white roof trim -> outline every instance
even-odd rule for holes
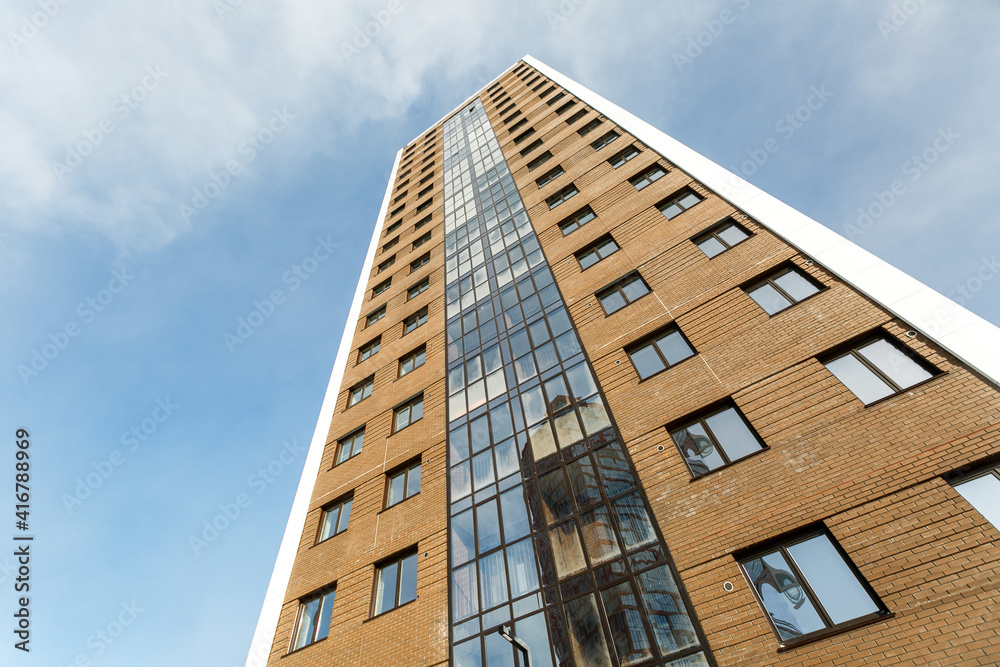
[[[523,60],[634,136],[794,247],[821,264],[842,280],[941,346],[967,365],[996,384],[1000,384],[1000,328],[987,321],[872,254],[818,222],[782,202],[582,85],[527,54]]]
[[[382,230],[402,152],[400,149],[396,156],[365,261],[361,273],[318,419],[309,448],[302,473],[265,597],[245,667],[262,667],[266,664],[271,650],[294,562],[305,523],[309,505],[318,474],[340,388],[352,348],[354,334],[367,290],[366,276],[370,274]]]

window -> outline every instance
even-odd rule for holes
[[[429,288],[429,276],[407,289],[407,300],[411,300]]]
[[[618,245],[609,234],[584,249],[576,253],[576,257],[583,271],[620,249]]]
[[[397,192],[407,185],[409,184],[409,179],[407,179],[397,183],[396,190]],[[405,174],[400,175],[404,177]]]
[[[521,115],[521,111],[519,110],[515,112],[515,113],[503,120],[503,123],[506,124],[510,123],[514,119]]]
[[[416,223],[413,230],[418,230],[430,222],[433,216],[428,215]]]
[[[388,290],[391,285],[391,277],[375,286],[372,290],[372,297],[374,298]]]
[[[525,156],[539,147],[542,146],[542,139],[537,139],[530,144],[524,149],[519,154],[523,157]]]
[[[531,136],[535,134],[534,128],[530,128],[513,139],[515,145],[522,143],[524,141]]]
[[[932,377],[935,373],[912,356],[910,351],[889,337],[882,335],[862,343],[824,363],[828,370],[866,405],[909,388]]]
[[[425,195],[430,193],[433,189],[433,185],[430,185],[418,192],[417,197],[418,198],[425,196]]]
[[[638,273],[632,273],[597,294],[604,310],[609,315],[619,310],[650,292],[649,288]]]
[[[434,175],[433,173],[427,175],[420,179],[419,184],[420,185],[422,185],[432,179],[433,179]]]
[[[775,632],[784,646],[824,634],[828,631],[864,622],[889,613],[828,533],[821,529],[757,552],[752,557],[740,559],[740,566]]]
[[[379,336],[359,349],[358,359],[357,363],[361,363],[378,352],[380,347],[380,336]]]
[[[527,164],[529,171],[533,171],[547,161],[552,158],[552,152],[547,151],[540,155]]]
[[[507,132],[512,133],[527,124],[527,119],[522,118],[522,119],[509,128]],[[515,143],[519,143],[517,139],[515,139]]]
[[[668,219],[672,219],[701,201],[702,197],[691,191],[685,191],[658,205],[658,209]]]
[[[559,107],[555,112],[557,115],[561,115],[570,109],[576,104],[576,100],[570,100]]]
[[[643,343],[628,350],[629,357],[642,381],[694,355],[694,351],[678,328],[674,325],[656,334],[650,339]]]
[[[389,474],[387,478],[386,508],[391,507],[419,493],[420,485],[421,464],[419,460],[408,465],[404,468]]]
[[[382,253],[386,252],[393,247],[399,242],[399,237],[397,236],[383,245],[382,249]]]
[[[390,217],[396,216],[397,215],[403,211],[405,207],[405,203],[395,209],[390,213]]]
[[[430,169],[434,168],[434,164],[433,162],[431,163],[426,165],[421,168],[421,173],[425,172]]]
[[[382,319],[385,315],[386,311],[386,306],[384,305],[379,308],[366,316],[366,326],[370,326]]]
[[[764,445],[757,434],[749,425],[735,405],[729,404],[724,407],[714,409],[705,415],[687,423],[681,427],[671,429],[670,434],[684,459],[693,477],[698,477],[762,450]]]
[[[424,364],[426,360],[426,346],[421,347],[405,356],[399,360],[399,377],[403,377]]]
[[[418,270],[430,262],[430,254],[429,252],[410,263],[410,273],[414,272]]]
[[[565,96],[565,92],[560,92],[552,98],[547,101],[547,105],[551,106],[555,104]]]
[[[320,531],[317,539],[317,543],[321,542],[335,535],[345,531],[348,527],[353,497],[349,497],[326,506],[322,509],[320,523]]]
[[[587,113],[587,109],[581,109],[567,119],[566,124],[571,125],[583,118]]]
[[[550,87],[541,93],[540,92],[539,98],[543,98],[550,94],[555,90],[555,86],[550,86]]]
[[[336,457],[334,465],[338,465],[359,454],[362,450],[364,440],[365,428],[358,430],[338,441],[338,445]]]
[[[578,133],[581,137],[585,136],[595,129],[599,127],[603,123],[599,118],[595,118],[579,129]]]
[[[532,92],[538,92],[541,88],[545,86],[547,82],[543,79],[538,85],[533,88],[532,87]]]
[[[384,235],[387,236],[392,233],[399,229],[402,223],[401,220],[393,223],[385,230]]]
[[[373,607],[373,615],[379,615],[416,599],[416,585],[418,554],[414,552],[378,566]]]
[[[617,139],[620,135],[613,131],[610,131],[592,143],[591,145],[594,150],[598,151],[605,147]]]
[[[430,154],[429,154],[422,159],[422,162],[426,162],[434,158],[434,156],[433,152]]]
[[[545,200],[550,210],[555,208],[574,196],[579,193],[574,184],[571,184]]]
[[[750,233],[729,218],[692,241],[704,252],[707,257],[712,258],[740,243],[750,237]]]
[[[509,106],[499,110],[498,115],[502,116],[514,109],[514,103],[512,102]]]
[[[537,185],[540,188],[546,185],[565,173],[565,172],[561,166],[558,166],[551,170],[535,181]]]
[[[632,159],[640,154],[639,149],[634,146],[630,146],[609,159],[608,162],[616,169],[620,167]]]
[[[431,239],[432,232],[427,232],[413,242],[412,249],[415,250],[426,243]]]
[[[954,484],[954,488],[970,504],[991,524],[1000,531],[1000,467],[993,468],[977,473]]]
[[[351,407],[357,404],[371,395],[373,386],[374,376],[371,376],[366,379],[349,390],[348,407]]]
[[[389,258],[378,265],[376,275],[383,272],[389,268],[394,264],[395,260],[395,254]]]
[[[641,190],[650,185],[654,182],[659,179],[667,173],[665,169],[659,165],[654,165],[629,180],[636,190]]]
[[[422,418],[423,410],[423,394],[398,407],[394,410],[393,431],[394,433],[403,429]]]
[[[428,313],[427,307],[424,307],[419,311],[408,317],[404,321],[404,335],[409,334],[427,321]]]
[[[568,218],[558,224],[564,236],[569,234],[579,228],[596,218],[596,215],[590,207],[591,206],[587,206],[582,209]]]
[[[428,200],[418,206],[414,211],[418,213],[421,212],[431,206],[433,202],[433,198],[429,198]]]
[[[335,589],[330,589],[301,600],[293,634],[290,651],[297,650],[326,638],[329,633],[332,609],[335,596]]]
[[[408,191],[405,191],[402,193],[393,200],[393,204],[397,203],[403,199],[408,195]]]
[[[771,316],[820,291],[820,289],[811,278],[795,267],[788,267],[745,289],[751,298]]]

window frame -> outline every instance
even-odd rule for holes
[[[413,241],[412,244],[411,250],[415,250],[419,248],[423,245],[431,240],[432,236],[432,231],[428,231]]]
[[[539,138],[520,151],[520,156],[523,158],[536,149],[542,146],[543,142],[541,138]]]
[[[372,326],[385,317],[386,311],[386,304],[385,304],[367,314],[365,317],[366,324],[365,328]],[[374,320],[372,318],[377,315]]]
[[[561,115],[573,107],[577,102],[575,99],[571,99],[565,103],[555,110],[556,115]]]
[[[823,292],[827,287],[794,263],[782,265],[771,271],[762,278],[759,278],[741,288],[769,317],[774,317]],[[790,274],[794,273],[814,287],[816,291],[800,299],[796,299],[783,288],[775,282],[777,278]],[[768,312],[751,293],[768,285],[783,298],[789,301],[788,305],[772,313]]]
[[[394,265],[396,257],[395,253],[383,262],[378,265],[375,275],[379,275],[389,268]]]
[[[581,249],[575,252],[574,256],[580,266],[581,271],[585,271],[622,249],[610,232]],[[592,253],[597,256],[597,260],[584,268],[581,258]],[[615,249],[603,256],[598,252],[602,247],[606,246],[609,241],[614,244]]]
[[[568,217],[557,223],[564,237],[567,236],[598,217],[589,204]],[[588,215],[593,216],[582,222],[578,220]]]
[[[636,157],[642,154],[642,151],[634,144],[630,144],[630,145],[607,160],[607,161],[615,170],[623,166]]]
[[[757,604],[779,644],[779,651],[852,630],[893,616],[866,578],[826,526],[818,524],[784,535],[748,549],[733,553],[739,568]],[[877,608],[874,612],[839,623],[833,623],[819,597],[787,549],[820,536],[825,536],[852,575]],[[782,639],[769,611],[745,567],[745,563],[778,551],[793,571],[788,573],[794,576],[804,594],[826,627],[789,639]]]
[[[431,255],[430,251],[428,251],[410,263],[409,271],[411,274],[419,270],[425,266],[430,263]]]
[[[691,242],[695,244],[706,256],[710,260],[747,241],[755,235],[754,233],[736,221],[732,216],[728,216],[704,231],[691,238]],[[748,236],[735,244],[731,244],[719,235],[719,232],[731,226],[741,231]],[[700,245],[710,239],[714,239],[724,246],[724,250],[710,257]]]
[[[527,163],[527,167],[529,172],[533,171],[539,167],[553,157],[551,151],[547,151],[534,158],[531,162]]]
[[[371,396],[373,392],[374,374],[351,386],[348,390],[346,410],[359,404]],[[354,394],[360,389],[361,391],[361,397],[354,401]],[[363,393],[365,388],[368,389],[367,394]]]
[[[981,518],[998,531],[1000,531],[1000,521],[994,523],[992,519],[986,515],[982,509],[967,498],[958,488],[965,484],[989,477],[995,478],[1000,485],[1000,457],[995,455],[988,458],[986,463],[974,466],[970,472],[954,471],[944,476],[950,485],[961,498],[963,502],[976,511]]]
[[[570,199],[581,193],[574,183],[570,183],[559,191],[548,197],[545,201],[548,206],[550,211],[560,206]]]
[[[320,515],[316,538],[314,545],[322,544],[343,533],[349,528],[350,514],[352,510],[354,496],[354,492],[352,491],[347,494],[342,496],[324,505],[320,509]],[[325,537],[322,537],[324,528],[326,524],[326,519],[334,509],[338,510],[333,531]],[[347,513],[346,524],[341,528],[344,506],[347,505]]]
[[[408,461],[405,463],[392,469],[385,474],[385,491],[384,496],[383,511],[399,505],[419,494],[422,489],[422,463],[421,456]],[[391,487],[392,480],[403,476],[403,497],[390,504],[390,499],[389,494]],[[412,493],[409,493],[410,479],[411,473],[417,469],[418,481],[418,489]]]
[[[644,382],[692,358],[696,357],[699,353],[677,324],[676,322],[672,322],[624,348],[624,350],[630,361],[640,382]],[[683,341],[691,351],[690,355],[674,363],[670,363],[657,345],[657,341],[674,332],[678,333]],[[644,377],[633,359],[633,354],[650,346],[658,356],[665,367]]]
[[[402,224],[402,220],[398,220],[385,229],[382,236],[387,236],[391,234],[400,228]]]
[[[535,134],[536,134],[536,130],[532,127],[533,128],[529,128],[517,136],[513,138],[513,142],[515,146],[522,143]]]
[[[597,152],[608,146],[622,136],[614,130],[611,130],[603,135],[593,142],[591,143],[591,147]]]
[[[423,412],[424,394],[422,392],[410,398],[393,408],[393,417],[390,436],[406,429],[423,418]],[[398,425],[399,419],[399,415],[403,409],[409,410],[406,424],[401,427]],[[413,408],[419,403],[420,405],[420,416],[415,420],[412,419]]]
[[[648,284],[644,279],[638,270],[634,270],[616,280],[612,283],[595,292],[594,295],[599,301],[606,316],[610,316],[625,309],[628,306],[653,292],[652,288]],[[624,284],[633,282],[633,278],[638,278],[647,291],[635,299],[630,299],[623,289]],[[616,291],[625,301],[624,305],[610,312],[608,312],[604,304],[604,298]]]
[[[381,335],[374,338],[364,345],[358,348],[358,354],[355,366],[358,365],[378,353],[381,341]]]
[[[421,294],[429,289],[430,280],[430,276],[426,276],[425,278],[410,286],[407,290],[407,301],[414,299]]]
[[[336,583],[324,587],[299,599],[299,605],[293,625],[286,655],[303,650],[328,638],[330,629],[329,625],[332,621],[332,608],[336,600]],[[300,645],[296,646],[296,641],[301,629],[301,624],[304,620],[304,611],[315,599],[319,601],[316,617],[316,625],[310,633],[311,639]],[[322,619],[322,613],[325,598],[329,595],[334,595],[329,604],[331,616],[327,621],[326,634],[317,640],[316,636],[320,633]]]
[[[521,118],[519,121],[507,129],[508,133],[512,133],[518,130],[522,127],[527,124],[528,120],[527,118]],[[515,144],[519,142],[515,138]]]
[[[577,132],[580,137],[583,137],[600,127],[603,123],[600,117],[596,117],[585,125],[578,129]]]
[[[403,336],[407,335],[411,333],[427,322],[428,317],[428,307],[426,306],[406,317],[403,321]],[[412,328],[408,329],[409,325],[411,321],[416,323]],[[421,318],[424,320],[421,322]]]
[[[359,428],[355,429],[346,435],[338,439],[333,462],[331,469],[343,464],[357,456],[363,451],[363,447],[366,425],[363,425]],[[345,458],[341,459],[341,453],[347,445],[350,445],[349,455]],[[355,450],[359,436],[361,439],[361,446]]]
[[[700,479],[757,455],[770,449],[766,443],[734,401],[729,398],[685,417],[665,426],[667,433],[684,462],[690,473],[692,480]],[[679,431],[688,429],[696,424],[701,426],[724,461],[722,465],[702,473],[695,473],[676,440],[674,434]],[[708,419],[732,409],[759,445],[757,450],[735,459],[731,458],[723,444],[707,422]]]
[[[417,206],[414,211],[415,213],[419,213],[425,210],[433,204],[434,200],[433,196]]]
[[[566,173],[560,164],[544,174],[536,180],[536,186],[540,189],[557,179]]]
[[[629,179],[630,184],[638,191],[642,191],[667,175],[669,172],[666,168],[657,162],[651,165]],[[654,179],[652,176],[653,174],[658,174]]]
[[[381,249],[381,253],[385,253],[396,245],[399,241],[400,236],[397,236],[392,239],[388,241],[383,245]]]
[[[834,352],[817,357],[831,375],[867,408],[894,397],[933,380],[944,373],[936,366],[883,329],[877,329],[876,331],[857,338],[850,342],[837,348]],[[858,353],[859,349],[880,340],[888,343],[898,352],[929,374],[929,377],[902,388],[885,373],[862,355]],[[878,379],[894,389],[892,393],[866,403],[845,383],[830,370],[827,365],[848,355],[852,356],[856,359]]]
[[[706,198],[689,187],[685,187],[667,197],[667,198],[656,205],[656,209],[669,220],[673,220],[705,200]],[[686,198],[690,195],[693,195],[699,200],[689,206],[682,207],[681,200]],[[680,212],[671,217],[666,214],[663,209],[671,207],[669,206],[674,205],[681,209]]]
[[[370,618],[376,618],[418,600],[415,586],[413,599],[400,603],[401,578],[403,571],[402,563],[410,557],[416,558],[417,573],[419,573],[419,562],[417,546],[413,546],[390,557],[374,563],[375,575],[373,581],[370,612]],[[394,605],[386,609],[377,610],[378,598],[377,600],[378,588],[384,571],[392,565],[396,565],[396,575]]]
[[[589,109],[586,107],[584,107],[565,120],[568,125],[572,125],[576,122],[582,119],[588,113]]]
[[[399,358],[398,363],[397,379],[404,377],[426,364],[426,359],[427,347],[425,343],[402,357]],[[405,370],[405,365],[412,360],[414,364],[409,370]]]
[[[371,298],[373,299],[383,294],[391,287],[392,277],[390,277],[374,286],[371,291]]]

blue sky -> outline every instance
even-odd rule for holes
[[[0,650],[2,664],[145,666],[243,665],[315,422],[395,152],[528,52],[875,253],[994,323],[1000,322],[998,128],[1000,7],[986,0],[972,0],[961,7],[920,0],[803,3],[732,0],[663,3],[574,0],[531,2],[244,2],[237,0],[131,3],[20,0],[0,5],[0,274],[4,335],[0,337],[0,427],[11,444],[19,426],[31,432],[32,653],[14,651],[9,628]],[[196,550],[189,541],[242,493],[250,500],[228,527]],[[278,289],[282,298],[251,336],[234,345],[228,335]],[[10,622],[14,607],[12,558],[0,555],[0,614]],[[12,545],[14,498],[6,494],[0,541]],[[0,488],[13,486],[14,445],[6,445]],[[357,35],[381,15],[384,24],[367,43]]]

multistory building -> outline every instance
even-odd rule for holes
[[[510,636],[529,646],[534,667],[765,665],[988,665],[1000,654],[1000,418],[1000,330],[556,71],[528,56],[398,152],[248,665],[447,665],[469,667],[525,665]]]

